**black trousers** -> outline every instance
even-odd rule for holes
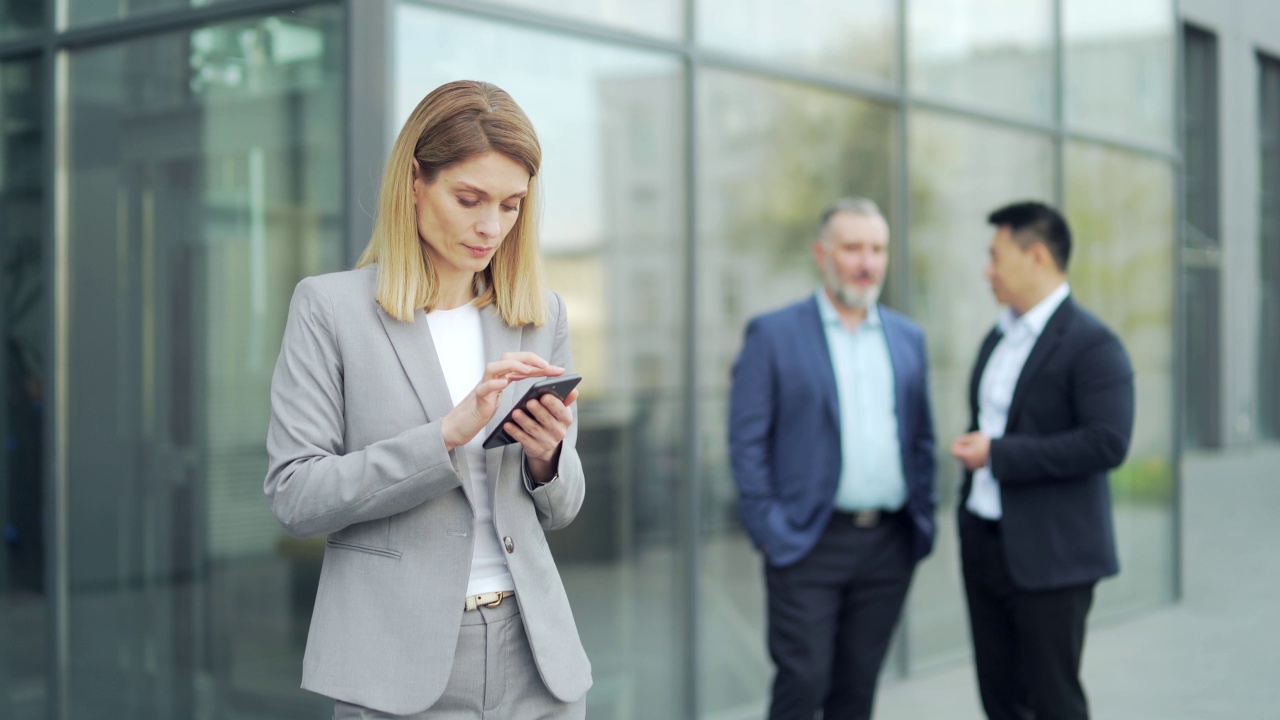
[[[857,528],[848,514],[835,513],[814,549],[798,563],[782,568],[766,565],[768,601],[768,645],[776,670],[769,720],[813,720],[821,709],[825,720],[869,720],[878,676],[913,575],[909,521],[904,513],[885,516],[876,528]]]
[[[960,510],[961,555],[978,683],[984,709],[989,720],[1088,720],[1088,703],[1079,676],[1088,613],[1093,599],[1094,583],[1044,591],[1018,589],[1008,572],[999,524]]]

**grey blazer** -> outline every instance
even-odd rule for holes
[[[270,463],[263,487],[275,516],[294,537],[328,535],[304,659],[302,688],[393,715],[427,710],[442,695],[452,668],[474,544],[472,498],[477,492],[490,492],[496,529],[508,553],[507,562],[537,667],[549,691],[564,702],[581,699],[592,684],[591,670],[544,533],[571,523],[582,504],[585,481],[576,448],[577,422],[563,442],[556,480],[531,488],[523,476],[523,449],[517,444],[487,451],[488,482],[466,483],[465,454],[446,452],[439,422],[453,406],[423,311],[412,324],[391,319],[375,302],[375,267],[306,278],[295,289],[271,389],[272,414],[266,442]],[[486,361],[509,351],[526,350],[568,369],[572,363],[564,304],[557,294],[548,293],[548,322],[542,327],[509,327],[491,307],[481,311]],[[531,381],[522,381],[507,389],[487,434]]]

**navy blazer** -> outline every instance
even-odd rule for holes
[[[1051,589],[1091,583],[1118,572],[1108,477],[1108,471],[1122,464],[1130,445],[1135,411],[1133,370],[1121,342],[1101,321],[1067,297],[1051,317],[1031,351],[1016,384],[1004,436],[991,442],[990,465],[1001,491],[1003,548],[1010,576],[1018,587],[1030,590]],[[971,431],[978,429],[978,392],[982,373],[1001,335],[994,329],[984,340],[970,382]],[[963,514],[973,475],[965,472],[958,510]]]
[[[743,347],[733,369],[729,419],[729,445],[733,475],[740,494],[740,516],[748,533],[772,565],[785,566],[797,562],[814,547],[832,512],[842,464],[837,386],[816,298],[811,298],[755,318],[747,325]],[[879,312],[893,370],[903,475],[907,485],[906,509],[913,524],[913,558],[919,560],[931,551],[934,536],[935,476],[934,438],[928,393],[927,360],[923,330],[907,318],[880,305]]]

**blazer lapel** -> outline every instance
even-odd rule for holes
[[[1029,384],[1042,369],[1057,348],[1073,311],[1070,296],[1062,301],[1062,303],[1049,320],[1033,347],[1025,363],[1017,381],[1007,417],[1006,430],[1014,428],[1019,412],[1025,400]]]
[[[801,308],[802,320],[796,325],[801,342],[798,348],[802,353],[803,359],[810,367],[810,376],[818,379],[824,403],[834,422],[839,426],[839,416],[837,387],[830,352],[816,298],[812,298]]]
[[[394,350],[430,422],[438,420],[454,408],[424,312],[420,309],[415,312],[415,322],[407,323],[395,320],[379,307],[378,315]]]
[[[1003,336],[998,327],[992,329],[984,339],[971,378],[969,396],[970,394],[971,420],[970,431],[978,430],[979,402],[979,393],[981,381],[986,366],[995,348]]]
[[[907,398],[907,384],[900,381],[900,368],[906,368],[911,349],[905,340],[896,317],[884,311],[878,307],[882,330],[890,361],[890,366],[894,387],[895,413],[898,420],[898,432],[903,468],[909,468],[908,457],[911,446],[909,439],[911,434],[904,420],[907,410],[911,406]]]

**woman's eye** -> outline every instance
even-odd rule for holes
[[[479,201],[473,200],[469,200],[462,198],[457,198],[460,205],[466,208],[473,208],[479,205]]]
[[[502,209],[507,212],[519,212],[519,205],[503,205]]]

